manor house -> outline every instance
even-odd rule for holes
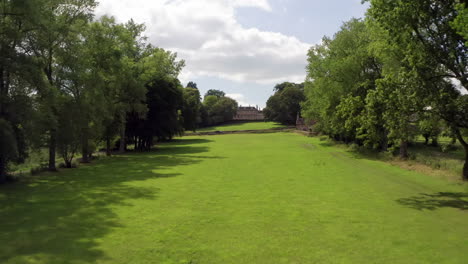
[[[264,116],[263,111],[259,110],[258,105],[257,107],[249,106],[246,107],[240,106],[237,111],[237,113],[235,117],[234,116],[234,120],[240,120],[244,121],[257,120],[262,121],[264,120]]]

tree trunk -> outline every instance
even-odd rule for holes
[[[6,182],[6,167],[7,163],[5,158],[4,157],[0,157],[0,184],[2,184]]]
[[[425,143],[423,144],[428,145],[429,141],[429,136],[424,135],[425,141]]]
[[[403,159],[407,159],[408,157],[408,141],[406,140],[402,140],[400,144],[400,157]]]
[[[438,141],[438,140],[435,136],[433,139],[432,137],[432,141],[431,145],[435,147],[439,146]]]
[[[126,138],[125,131],[126,133],[125,128],[125,124],[122,124],[120,130],[120,140],[119,153],[124,153],[125,151],[126,145],[125,138]]]
[[[106,137],[106,156],[111,156],[111,141],[110,137]]]
[[[465,161],[462,173],[462,178],[464,181],[468,181],[468,142],[465,141],[459,129],[453,129],[455,130],[455,134],[460,143],[464,148],[465,152]]]
[[[89,152],[88,137],[88,133],[87,129],[83,129],[82,138],[82,158],[81,162],[84,163],[89,163]]]
[[[49,149],[49,159],[48,170],[51,171],[57,171],[56,166],[56,133],[57,133],[56,129],[52,129],[50,130]]]
[[[468,181],[468,149],[466,146],[465,148],[465,161],[462,174],[462,178],[464,181]]]

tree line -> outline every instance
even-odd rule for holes
[[[94,10],[97,4],[94,0],[8,0],[0,2],[0,183],[6,182],[10,164],[24,162],[32,151],[48,148],[48,170],[53,171],[57,169],[57,159],[62,158],[64,167],[70,168],[77,154],[81,153],[81,162],[90,162],[93,153],[102,145],[109,156],[113,148],[123,152],[131,145],[135,150],[148,150],[158,141],[169,140],[187,130],[194,130],[198,127],[232,119],[237,109],[237,102],[223,95],[205,96],[203,103],[195,83],[191,82],[184,88],[177,77],[186,62],[177,59],[177,54],[151,45],[144,35],[145,25],[136,23],[132,20],[125,23],[117,23],[113,17],[94,18]]]
[[[463,1],[453,0],[423,0],[419,1],[407,0],[392,1],[380,0],[366,0],[371,5],[364,19],[354,19],[345,23],[333,37],[324,37],[321,43],[314,46],[308,52],[307,78],[305,84],[306,99],[302,106],[302,113],[307,119],[317,121],[316,129],[334,139],[382,151],[396,151],[403,159],[408,157],[408,146],[420,133],[424,136],[427,144],[432,138],[433,144],[437,144],[437,138],[441,135],[449,136],[460,142],[466,152],[466,159],[463,171],[463,179],[468,181],[468,47],[468,10]]]

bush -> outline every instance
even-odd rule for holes
[[[440,146],[442,152],[446,153],[449,152],[457,150],[457,146],[453,144],[444,144]]]
[[[35,167],[31,168],[31,172],[30,170],[31,175],[37,175],[43,172],[47,171],[47,166],[40,165],[40,166]]]

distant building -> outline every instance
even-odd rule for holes
[[[248,106],[246,107],[240,106],[237,111],[237,113],[235,117],[234,116],[234,120],[245,121],[254,121],[252,120],[262,121],[265,119],[264,116],[263,111],[259,110],[258,107]]]

